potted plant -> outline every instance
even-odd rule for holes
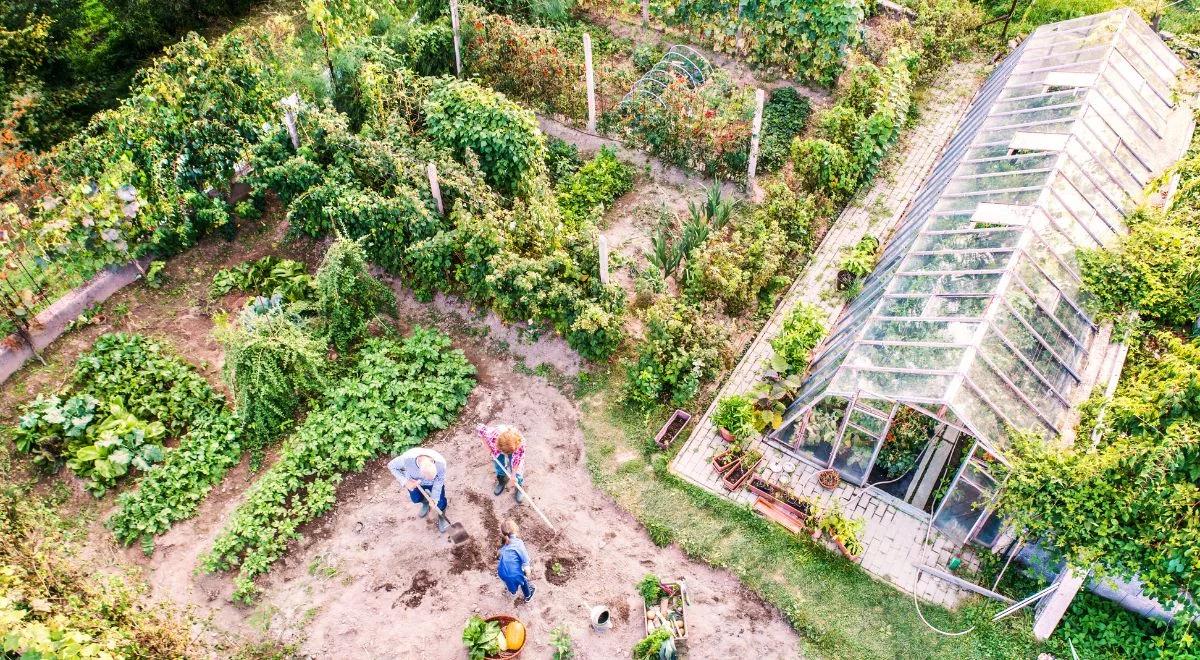
[[[471,616],[462,634],[462,640],[466,648],[469,660],[507,660],[518,657],[525,644],[526,628],[514,617],[506,615],[496,615],[484,619],[478,616]]]
[[[761,462],[763,457],[762,453],[757,450],[750,450],[724,475],[723,484],[727,490],[734,491],[741,487],[753,474],[755,470]]]
[[[828,490],[832,490],[838,486],[840,482],[840,475],[835,469],[826,469],[817,473],[817,479],[820,486]]]
[[[728,449],[713,456],[712,461],[714,469],[717,473],[722,475],[733,469],[735,465],[739,462],[745,452],[740,443],[735,441],[731,443]]]
[[[898,478],[915,468],[918,460],[936,430],[937,421],[907,406],[900,406],[893,418],[875,463],[889,479]]]
[[[713,416],[713,423],[717,426],[722,438],[729,442],[746,440],[754,436],[759,432],[755,424],[756,414],[754,403],[749,397],[742,395],[730,395],[719,400]]]
[[[863,550],[859,537],[865,527],[865,521],[858,519],[852,519],[844,515],[838,508],[824,515],[821,525],[824,531],[828,533],[844,556],[853,561],[857,561]]]

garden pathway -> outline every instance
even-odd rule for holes
[[[858,196],[839,217],[811,259],[723,385],[714,402],[698,422],[671,465],[672,471],[690,482],[736,502],[751,504],[755,497],[745,491],[729,493],[711,466],[710,457],[726,444],[718,437],[711,419],[717,400],[728,395],[748,392],[759,381],[773,354],[769,341],[777,334],[787,313],[802,301],[822,308],[832,323],[844,302],[832,289],[838,264],[844,251],[868,234],[884,239],[893,230],[957,127],[983,77],[983,67],[976,64],[958,64],[945,71],[928,91],[917,124],[910,128],[869,191]],[[928,517],[845,483],[831,492],[818,487],[815,477],[818,469],[757,440],[754,446],[765,454],[765,475],[791,485],[800,495],[819,498],[828,506],[836,499],[846,514],[866,520],[861,565],[871,574],[909,592],[915,585],[921,598],[952,607],[966,595],[942,581],[926,577],[917,582],[915,564],[944,565],[954,549],[947,540],[931,535],[932,545],[926,545]]]

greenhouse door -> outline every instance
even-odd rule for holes
[[[861,486],[865,484],[881,447],[890,422],[899,404],[893,402],[887,410],[881,410],[874,405],[883,402],[861,399],[855,396],[851,401],[844,418],[841,433],[830,457],[829,466],[837,470],[846,481]]]
[[[999,480],[995,472],[1004,467],[976,441],[970,452],[968,460],[964,461],[934,515],[933,526],[950,538],[961,544],[965,544],[987,523],[989,510],[998,491]]]

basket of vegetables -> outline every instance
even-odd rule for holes
[[[637,586],[643,598],[645,629],[648,636],[658,630],[665,630],[674,639],[682,642],[687,639],[689,630],[685,617],[685,606],[686,592],[682,583],[664,583],[652,574],[647,574]]]
[[[519,657],[526,641],[526,630],[523,624],[514,617],[507,615],[495,615],[485,619],[477,616],[472,616],[462,634],[462,639],[467,651],[469,660],[508,660]]]

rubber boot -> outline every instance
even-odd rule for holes
[[[430,505],[426,502],[422,502],[418,515],[421,517],[426,517],[430,510]]]
[[[437,527],[439,534],[445,533],[449,526],[449,522],[444,515],[438,517],[437,523]]]
[[[508,477],[504,475],[497,475],[497,481],[496,485],[494,489],[494,495],[498,496],[505,490],[508,479]]]
[[[524,498],[524,494],[522,490],[518,488],[514,488],[514,497],[515,501],[519,504],[523,502]]]

